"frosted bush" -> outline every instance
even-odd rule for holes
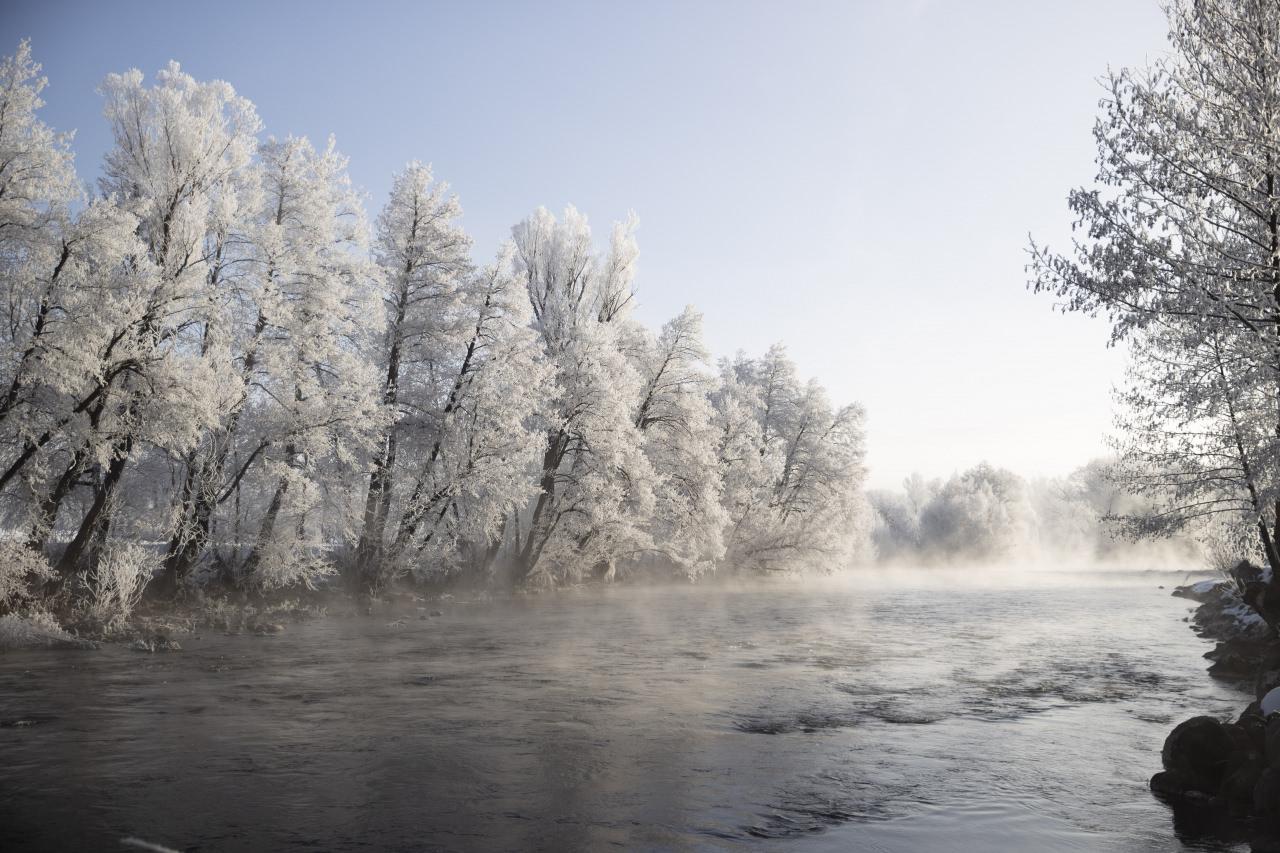
[[[143,593],[154,572],[156,555],[145,546],[117,542],[108,546],[95,568],[86,574],[85,583],[89,594],[87,608],[91,616],[105,623],[126,619],[141,599]]]
[[[274,541],[265,551],[253,579],[263,590],[272,590],[301,585],[309,589],[315,589],[317,582],[336,575],[337,571],[331,562],[310,552],[306,545],[296,540]]]
[[[89,647],[90,644],[66,632],[46,613],[38,612],[29,617],[25,618],[15,614],[0,615],[0,649],[71,647]]]
[[[27,547],[23,543],[12,541],[0,542],[0,612],[15,610],[34,598],[34,587],[56,577],[55,573],[43,555]]]

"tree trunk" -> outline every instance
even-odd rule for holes
[[[182,492],[182,503],[178,520],[168,546],[161,574],[153,586],[154,593],[161,596],[171,596],[176,593],[179,585],[199,559],[209,541],[214,503],[208,492],[209,463],[198,451],[189,457]]]
[[[77,451],[50,493],[42,500],[38,509],[38,513],[27,542],[29,548],[40,553],[47,553],[48,542],[55,525],[60,507],[82,473],[85,455],[83,451]]]
[[[277,488],[263,520],[258,536],[253,549],[245,562],[244,571],[246,577],[250,576],[258,569],[265,549],[269,544],[274,532],[274,528],[288,488],[288,479],[282,479]]]
[[[554,503],[555,497],[556,477],[568,445],[568,434],[563,430],[549,432],[548,445],[544,455],[540,485],[540,493],[530,520],[528,534],[523,547],[517,555],[517,566],[520,580],[525,580],[532,574],[550,531],[545,527],[546,512]]]
[[[356,573],[367,590],[374,591],[380,584],[384,546],[385,528],[390,509],[397,450],[397,425],[393,422],[389,427],[382,447],[374,462],[370,478],[364,513],[363,525],[356,556]],[[389,409],[398,403],[398,384],[400,365],[400,338],[408,295],[402,287],[394,324],[391,331],[392,343],[389,351],[387,375],[385,380],[383,402]],[[412,270],[410,266],[406,271],[406,279]]]
[[[64,552],[57,565],[58,573],[66,576],[82,567],[90,568],[97,560],[109,527],[109,516],[108,509],[125,470],[134,440],[129,436],[120,442],[101,482],[95,487],[93,500],[78,529],[77,534]]]

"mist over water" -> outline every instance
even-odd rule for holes
[[[1242,695],[1209,679],[1199,655],[1209,647],[1182,622],[1188,603],[1168,594],[1183,572],[1113,572],[971,574],[971,585],[925,573],[744,586],[612,587],[471,603],[450,601],[438,617],[328,619],[298,626],[275,638],[205,634],[185,641],[182,653],[146,656],[118,647],[85,654],[11,653],[0,658],[0,849],[108,849],[129,835],[174,847],[224,850],[355,849],[506,850],[658,849],[1061,850],[1180,850],[1168,810],[1146,790],[1170,724],[1196,713],[1227,714],[1242,705]]]

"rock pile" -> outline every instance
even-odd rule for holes
[[[1163,769],[1150,780],[1151,789],[1180,810],[1189,808],[1214,815],[1212,822],[1230,834],[1248,837],[1256,853],[1280,853],[1280,713],[1273,710],[1280,707],[1280,636],[1244,599],[1267,580],[1263,571],[1244,563],[1234,569],[1230,580],[1207,581],[1176,589],[1173,594],[1200,602],[1191,622],[1199,635],[1218,641],[1216,647],[1204,656],[1212,662],[1209,672],[1217,678],[1251,684],[1256,698],[1233,723],[1200,715],[1179,724],[1167,737],[1162,752]]]

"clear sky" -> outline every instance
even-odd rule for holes
[[[1123,355],[1107,348],[1102,321],[1053,313],[1053,299],[1025,291],[1026,235],[1060,246],[1070,238],[1066,191],[1093,176],[1091,127],[1106,67],[1140,64],[1164,51],[1164,21],[1155,0],[904,0],[761,2],[292,3],[66,2],[7,0],[0,24],[4,54],[28,36],[49,80],[44,118],[59,129],[76,129],[80,175],[95,178],[108,140],[95,87],[106,73],[136,67],[150,75],[173,58],[197,78],[223,78],[256,103],[269,134],[334,135],[376,211],[395,171],[412,158],[427,161],[458,193],[483,260],[534,207],[574,204],[591,217],[600,238],[631,209],[640,214],[640,318],[656,325],[692,302],[704,312],[708,344],[717,356],[785,341],[804,374],[819,377],[837,401],[861,401],[868,410],[872,484],[892,487],[913,470],[938,477],[985,459],[1031,475],[1064,473],[1100,453],[1111,422],[1110,387],[1122,377]]]

